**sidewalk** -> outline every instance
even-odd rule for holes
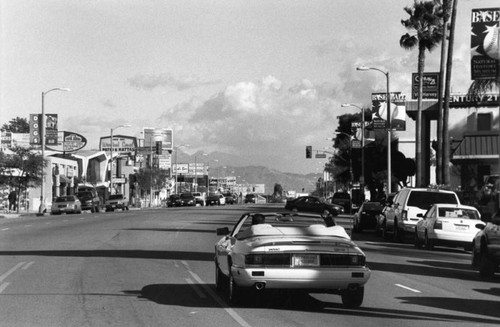
[[[26,216],[27,217],[33,217],[37,215],[37,213],[35,212],[29,212],[11,213],[6,213],[2,212],[1,214],[0,212],[0,219],[12,219]]]

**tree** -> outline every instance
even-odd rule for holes
[[[281,198],[283,195],[283,189],[281,185],[282,184],[275,183],[274,188],[273,194],[272,196],[276,198]]]
[[[46,162],[41,155],[27,148],[19,147],[14,147],[10,149],[15,153],[11,155],[7,155],[0,151],[0,185],[8,185],[16,190],[18,200],[21,192],[26,190],[30,187],[35,187],[41,185],[43,170],[46,165]]]
[[[443,38],[442,21],[443,13],[441,5],[436,1],[420,1],[414,0],[414,7],[405,7],[404,10],[410,17],[405,20],[401,20],[402,25],[414,33],[413,34],[405,33],[400,40],[400,46],[406,49],[411,50],[418,47],[418,64],[419,88],[416,123],[416,147],[417,181],[417,186],[421,186],[424,184],[423,175],[422,148],[421,140],[422,138],[422,117],[423,75],[425,67],[425,50],[432,51],[439,43]]]
[[[4,132],[6,131],[16,133],[29,133],[30,128],[27,119],[25,118],[16,117],[16,118],[10,120],[8,124],[4,123],[0,129],[0,130]]]
[[[164,169],[160,169],[154,168],[153,169],[149,168],[141,168],[136,174],[136,180],[140,189],[144,191],[147,191],[151,189],[158,190],[166,187],[168,182],[169,175],[169,171]]]

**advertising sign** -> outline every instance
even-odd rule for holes
[[[155,147],[157,141],[162,141],[162,150],[173,150],[173,132],[171,129],[159,128],[143,128],[144,142],[144,147]]]
[[[119,153],[117,154],[127,155],[130,153],[135,153],[137,145],[137,138],[135,137],[119,135],[113,135],[113,153]],[[101,151],[111,152],[111,135],[106,137],[101,137],[99,145]]]
[[[53,146],[57,145],[58,141],[58,114],[45,114],[45,142],[46,146]],[[30,121],[29,125],[30,129],[30,145],[41,145],[41,114],[30,114]]]
[[[12,143],[12,133],[10,132],[6,132],[0,131],[1,135],[1,145],[2,147],[6,147],[10,148]]]
[[[495,79],[498,75],[498,62],[500,58],[499,43],[498,39],[500,18],[500,8],[486,8],[482,9],[473,9],[471,17],[471,77],[473,80],[480,79]]]
[[[439,81],[439,71],[434,73],[423,73],[423,92],[422,99],[438,99]],[[412,99],[418,99],[419,87],[419,78],[418,73],[412,73]]]
[[[406,128],[406,109],[405,104],[406,96],[400,92],[391,92],[391,105],[390,109],[391,119],[391,129],[398,131],[404,131]],[[386,93],[372,93],[372,103],[373,121],[373,125],[374,129],[387,129],[387,114]]]
[[[66,131],[58,131],[58,140],[55,145],[47,146],[46,148],[53,151],[66,152],[73,152],[81,149],[86,146],[87,142],[85,137],[77,133]]]
[[[173,167],[173,171],[174,175],[176,172],[178,175],[183,174],[183,175],[187,175],[189,170],[189,165],[187,164],[174,164]]]

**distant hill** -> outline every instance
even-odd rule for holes
[[[195,156],[198,163],[202,162],[209,166],[209,176],[218,176],[222,177],[229,176],[235,176],[238,184],[265,184],[265,194],[272,194],[276,183],[281,185],[284,191],[293,190],[299,192],[312,192],[316,187],[316,183],[322,174],[315,173],[307,174],[287,173],[261,166],[245,166],[245,159],[225,153],[212,153],[208,155],[201,153],[197,153],[190,155],[179,151],[177,161],[179,163],[195,163]]]

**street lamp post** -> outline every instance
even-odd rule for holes
[[[45,148],[46,144],[45,135],[45,110],[44,105],[45,99],[45,95],[53,91],[70,91],[70,88],[54,88],[47,91],[41,93],[41,99],[42,97],[41,104],[41,112],[42,110],[41,116],[40,129],[41,149],[42,161],[43,165],[42,168],[40,202],[39,210],[38,214],[43,215],[45,210],[44,197],[44,190],[45,168]]]
[[[342,104],[341,107],[348,107],[350,106],[355,107],[361,110],[361,116],[362,114],[361,121],[362,119],[361,128],[361,164],[360,185],[362,192],[364,192],[365,178],[364,176],[365,172],[365,112],[364,108],[354,104],[346,103],[348,104]]]
[[[113,172],[114,174],[113,167],[113,131],[121,127],[129,127],[132,125],[127,124],[125,125],[120,125],[116,127],[110,129],[110,154],[111,158],[110,169],[110,195],[114,193],[112,191],[113,189]]]
[[[391,176],[392,172],[391,167],[391,140],[392,136],[391,129],[391,116],[390,109],[391,103],[390,90],[389,85],[390,87],[390,82],[389,71],[385,72],[377,68],[362,66],[355,68],[360,71],[374,70],[378,71],[382,73],[386,76],[386,100],[387,122],[387,179],[386,198],[388,198],[391,191]]]

